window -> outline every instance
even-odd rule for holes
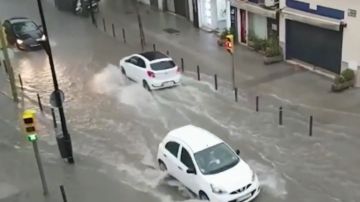
[[[39,28],[37,26],[34,22],[28,21],[24,21],[26,22],[20,22],[13,24],[13,28],[16,33],[25,33],[35,31]]]
[[[146,67],[144,60],[140,58],[137,58],[137,66],[144,68]]]
[[[233,167],[234,166],[240,161],[239,157],[225,144],[221,143],[216,145],[195,153],[194,156],[196,162],[201,172],[206,175],[207,174],[214,174],[219,173]]]
[[[186,149],[182,148],[181,157],[181,162],[189,168],[194,169],[195,169],[192,159],[190,155]]]
[[[165,146],[166,149],[176,157],[177,157],[178,152],[179,148],[179,144],[175,142],[168,142]]]
[[[146,67],[144,60],[136,56],[132,57],[131,57],[128,62],[137,66],[144,68]]]
[[[139,61],[137,59],[139,58],[136,57],[132,57],[127,61],[132,64],[137,65],[137,61]]]
[[[151,65],[151,69],[156,71],[159,70],[164,70],[174,68],[176,66],[175,63],[171,60],[167,60],[169,61],[164,61],[153,63]]]

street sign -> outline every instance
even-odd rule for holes
[[[57,103],[56,98],[56,91],[53,91],[50,96],[50,102],[51,106],[56,108],[59,107],[60,103]],[[63,91],[59,89],[58,92],[60,94],[60,98],[62,104],[63,103],[65,98],[64,93]]]

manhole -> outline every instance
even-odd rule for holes
[[[180,33],[180,31],[172,28],[167,28],[162,30],[164,30],[164,31],[170,34],[173,34]]]

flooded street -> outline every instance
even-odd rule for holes
[[[91,25],[89,20],[56,10],[50,3],[44,5],[60,88],[66,93],[64,106],[74,149],[75,161],[78,155],[98,160],[97,171],[136,190],[148,193],[160,202],[181,201],[196,201],[193,195],[177,181],[166,176],[157,169],[156,156],[158,144],[170,130],[186,125],[191,124],[207,129],[227,142],[235,149],[241,149],[241,156],[257,173],[263,189],[255,202],[358,202],[360,198],[360,163],[358,129],[360,118],[341,114],[337,115],[331,112],[307,108],[301,112],[293,108],[291,104],[272,95],[265,95],[260,98],[260,112],[255,112],[254,93],[243,89],[239,89],[239,101],[235,102],[230,83],[220,80],[218,92],[214,90],[212,76],[202,75],[202,81],[197,81],[193,73],[185,72],[181,86],[149,93],[139,85],[123,77],[118,65],[119,59],[140,50],[135,43],[124,44],[103,33]],[[21,75],[24,83],[25,107],[36,107],[36,93],[40,94],[46,107],[50,107],[49,97],[53,89],[51,76],[45,51],[29,52],[15,51],[15,58],[13,64],[16,73]],[[0,0],[0,18],[16,15],[23,15],[39,20],[37,9],[34,3],[28,0]],[[53,133],[51,117],[48,111],[41,117],[42,129],[41,140],[49,147],[57,147]],[[308,136],[308,119],[310,114],[323,118],[315,120],[313,137]],[[278,108],[280,104],[284,107],[284,126],[278,126]],[[178,63],[181,57],[175,53],[171,55]],[[103,4],[110,3],[116,0],[107,0]],[[209,63],[216,60],[209,58]],[[138,196],[134,195],[134,202]],[[0,86],[4,89],[9,86]]]

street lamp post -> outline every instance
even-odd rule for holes
[[[46,40],[42,42],[44,48],[48,56],[50,65],[53,82],[54,88],[54,96],[56,104],[58,108],[60,117],[62,133],[62,136],[56,136],[58,145],[62,158],[67,159],[69,164],[73,164],[74,162],[72,148],[71,138],[67,128],[65,115],[62,103],[63,101],[61,95],[62,91],[59,88],[53,58],[51,49],[49,41],[49,38],[42,5],[41,0],[37,0],[40,15],[43,28],[43,31],[46,38]]]

